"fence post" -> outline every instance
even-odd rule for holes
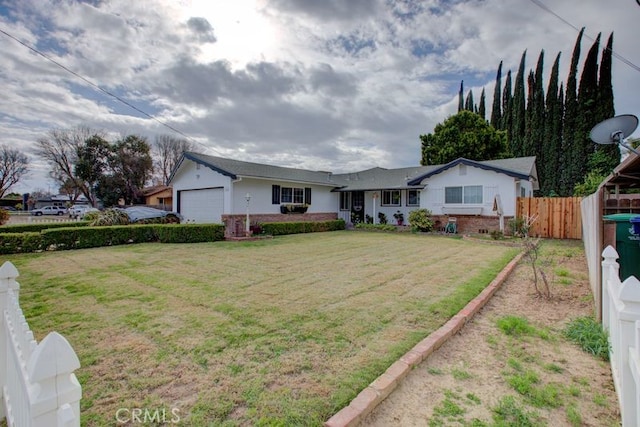
[[[602,291],[602,321],[604,329],[608,330],[610,327],[610,299],[613,295],[609,295],[609,285],[608,287],[609,280],[619,280],[619,265],[616,260],[619,258],[618,252],[610,245],[603,250],[602,255],[603,259],[602,264],[602,281],[601,285]]]
[[[4,406],[4,396],[3,392],[7,379],[7,353],[8,349],[7,344],[8,339],[7,332],[7,328],[5,322],[5,314],[8,302],[8,291],[12,288],[17,298],[19,290],[19,285],[16,279],[19,275],[18,271],[12,263],[7,261],[0,268],[0,420],[6,417]]]
[[[46,427],[50,426],[67,427],[80,427],[80,418],[79,403],[81,396],[81,386],[73,372],[80,367],[79,359],[66,339],[56,332],[51,332],[38,345],[28,361],[27,370],[32,386],[29,391],[30,404],[33,421],[33,427]]]
[[[629,276],[622,284],[619,295],[620,302],[623,304],[619,319],[619,345],[618,349],[621,366],[619,367],[620,379],[621,413],[623,426],[631,426],[636,425],[639,409],[636,405],[637,396],[640,391],[640,384],[636,384],[634,380],[630,363],[634,359],[630,357],[630,350],[636,346],[636,321],[640,319],[640,281],[633,276]]]

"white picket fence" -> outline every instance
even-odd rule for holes
[[[618,254],[613,247],[609,246],[602,252],[602,285],[603,289],[602,302],[602,314],[603,326],[609,333],[611,347],[610,352],[610,361],[615,387],[620,405],[622,422],[623,427],[640,426],[640,282],[637,277],[631,276],[621,283],[619,273]]]
[[[78,357],[66,339],[56,332],[50,332],[38,345],[26,321],[19,303],[19,285],[16,279],[19,275],[18,271],[12,263],[6,261],[0,268],[0,307],[2,311],[0,330],[0,381],[2,401],[0,408],[0,420],[5,419],[9,427],[71,427],[80,426],[80,409],[81,387],[73,372],[80,367]]]

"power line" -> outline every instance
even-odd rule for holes
[[[51,62],[62,69],[78,78],[97,90],[113,98],[136,111],[189,140],[194,143],[200,145],[206,149],[210,149],[217,152],[214,148],[205,146],[205,145],[179,130],[137,107],[126,100],[104,88],[94,83],[87,78],[55,60],[46,54],[31,46],[4,30],[0,28],[0,32],[10,38],[22,45],[33,52]]]
[[[539,0],[528,0],[545,11],[556,17],[558,19],[575,30],[579,32],[580,29],[545,5]],[[621,55],[612,50],[612,56],[624,63],[633,69],[640,72],[640,67],[632,62]],[[584,33],[584,37],[592,41],[596,40],[595,39]]]

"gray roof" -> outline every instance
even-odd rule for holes
[[[420,166],[395,169],[387,169],[378,167],[353,173],[339,174],[334,175],[334,180],[339,183],[341,188],[336,191],[361,191],[385,189],[394,189],[423,188],[421,184],[413,185],[409,184],[409,182],[419,176],[428,172],[438,166]]]
[[[312,184],[332,186],[336,186],[336,184],[332,179],[332,173],[320,171],[313,171],[301,169],[284,167],[234,160],[226,158],[205,155],[192,152],[186,152],[183,157],[210,168],[217,172],[235,179],[239,177],[246,177],[270,179]],[[178,169],[180,165],[174,169],[174,171]]]
[[[533,189],[538,189],[538,182],[537,173],[535,165],[535,155],[528,157],[523,157],[484,161],[476,161],[463,158],[459,158],[444,165],[435,166],[434,169],[425,172],[408,183],[411,185],[417,185],[422,181],[432,176],[445,171],[460,164],[463,164],[504,174],[516,178],[528,180],[533,179]]]
[[[422,166],[393,169],[388,169],[377,167],[357,172],[341,174],[334,174],[324,171],[315,171],[248,162],[190,152],[186,152],[173,172],[172,177],[186,158],[207,167],[217,172],[235,179],[242,177],[260,178],[321,185],[335,187],[335,191],[365,191],[369,190],[423,188],[421,181],[429,177],[462,163],[524,179],[534,178],[534,188],[537,188],[537,174],[535,166],[535,157],[526,157],[484,161],[475,161],[462,158],[457,159],[445,165]]]

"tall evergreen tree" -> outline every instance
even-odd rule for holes
[[[612,57],[613,33],[611,33],[608,39],[606,46],[603,50],[599,74],[598,89],[598,96],[596,118],[597,123],[615,116],[614,99],[612,84]],[[620,160],[620,152],[618,146],[613,145],[595,145],[596,153],[590,160],[590,170],[594,170],[601,175],[608,175],[618,164]]]
[[[526,110],[525,101],[525,93],[524,74],[526,55],[526,49],[522,55],[518,71],[516,77],[514,85],[512,112],[513,121],[512,126],[512,138],[510,142],[510,148],[514,155],[518,157],[524,155],[525,121],[525,114]]]
[[[558,53],[552,67],[549,83],[547,90],[545,108],[545,121],[543,138],[544,146],[542,159],[538,164],[544,177],[541,181],[541,191],[544,196],[549,196],[560,193],[559,192],[561,157],[562,129],[563,96],[559,92],[559,64],[561,53]]]
[[[541,50],[537,63],[534,78],[534,82],[532,104],[527,107],[532,110],[531,121],[531,127],[530,142],[531,154],[536,156],[540,165],[545,162],[544,143],[545,109],[544,80],[543,76],[544,60],[544,50]],[[543,175],[540,179],[545,178],[543,169]]]
[[[474,102],[472,90],[469,90],[469,91],[466,98],[465,103],[464,109],[468,111],[474,112]]]
[[[507,131],[507,145],[512,155],[514,150],[511,150],[511,142],[513,135],[513,107],[512,84],[511,70],[508,70],[505,82],[502,99],[502,117],[500,129]]]
[[[579,85],[578,96],[578,113],[575,127],[574,142],[572,153],[572,160],[575,165],[572,171],[572,189],[577,184],[583,181],[589,170],[589,161],[595,151],[595,144],[590,140],[589,132],[597,122],[596,116],[598,96],[598,59],[600,38],[601,36],[599,33],[588,52],[584,63]]]
[[[533,135],[535,131],[534,120],[535,109],[533,108],[534,104],[535,88],[535,76],[533,70],[530,70],[527,79],[527,96],[525,114],[525,127],[524,136],[522,140],[522,147],[521,156],[531,156],[535,155],[534,148],[534,139]]]
[[[494,90],[492,108],[490,120],[490,124],[496,129],[500,129],[501,127],[502,114],[501,105],[501,92],[502,68],[503,62],[501,61],[498,68]]]
[[[477,113],[481,116],[483,120],[486,120],[486,106],[485,91],[484,86],[481,93],[481,94]]]
[[[463,92],[464,88],[463,84],[463,80],[461,80],[460,89],[458,95],[458,112],[464,110],[464,98]]]
[[[574,150],[574,141],[577,117],[578,113],[577,86],[577,71],[580,54],[581,41],[584,31],[584,26],[579,33],[573,51],[569,73],[567,80],[565,95],[563,131],[562,150],[564,157],[561,179],[560,196],[569,196],[573,194],[573,190],[576,165],[572,158],[572,154]]]

